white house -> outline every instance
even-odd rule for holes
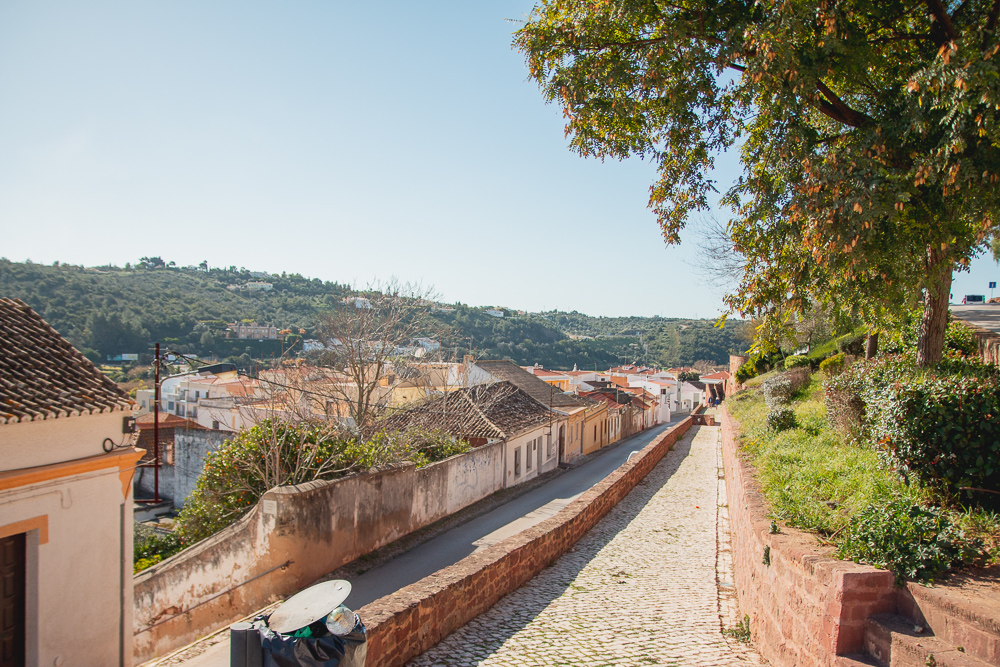
[[[682,382],[680,389],[680,400],[681,404],[680,411],[688,412],[697,407],[705,401],[705,391],[701,389],[689,382]]]
[[[131,482],[136,463],[144,452],[131,445],[130,421],[133,407],[127,396],[22,301],[0,298],[0,455],[0,617],[3,621],[2,665],[63,665],[132,666],[133,608],[132,564],[133,506]]]

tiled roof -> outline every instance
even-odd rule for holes
[[[527,372],[529,372],[536,376],[563,376],[567,374],[563,372],[550,371],[546,369],[540,368],[533,368]]]
[[[487,361],[476,361],[475,365],[499,380],[511,382],[537,401],[548,407],[555,408],[578,408],[585,407],[586,403],[580,399],[564,393],[554,390],[552,386],[510,361],[501,361],[489,360]]]
[[[458,437],[470,438],[474,437],[500,439],[513,437],[524,431],[550,422],[556,416],[508,381],[493,384],[479,385],[455,391],[412,408],[395,413],[377,423],[377,429],[393,432],[416,427],[442,430]]]
[[[10,423],[130,409],[133,402],[109,379],[26,304],[18,299],[0,298],[0,423]]]
[[[166,412],[160,412],[158,416],[158,420],[160,428],[173,427],[182,427],[199,429],[203,429],[207,428],[189,419]],[[153,427],[154,417],[153,413],[148,413],[136,418],[137,427],[152,429]]]
[[[705,380],[721,379],[722,380],[729,379],[731,376],[728,371],[723,370],[710,374],[701,376],[700,379]]]

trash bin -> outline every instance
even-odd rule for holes
[[[341,606],[351,589],[349,582],[338,580],[316,585],[297,594],[278,607],[272,614],[258,616],[250,623],[236,623],[230,630],[231,667],[364,667],[367,650],[366,628],[357,614]]]

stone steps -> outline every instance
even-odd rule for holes
[[[929,628],[935,636],[950,644],[963,646],[965,652],[993,665],[1000,665],[1000,595],[996,584],[975,586],[942,585],[929,587],[910,582],[900,593],[898,600],[898,613],[918,625]]]
[[[929,628],[915,624],[912,619],[893,614],[879,614],[869,618],[866,630],[865,647],[867,654],[885,667],[988,667],[996,663],[985,661],[966,652],[964,646],[957,645],[938,636]]]
[[[833,665],[836,667],[883,667],[883,665],[870,656],[863,654],[849,654],[851,655],[836,656]]]

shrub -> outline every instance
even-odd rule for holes
[[[468,445],[442,432],[423,429],[413,429],[392,433],[380,432],[363,439],[345,435],[326,422],[314,424],[265,419],[251,428],[241,431],[215,451],[208,454],[194,489],[177,519],[179,536],[188,544],[204,539],[234,522],[256,504],[266,491],[277,486],[294,485],[314,480],[333,479],[355,471],[404,460],[413,461],[418,467],[467,450]]]
[[[970,487],[1000,492],[1000,377],[940,376],[925,375],[912,377],[878,391],[874,388],[865,393],[867,421],[871,439],[905,470],[914,474],[923,482],[945,493],[954,494]],[[993,504],[996,498],[985,498],[981,490],[964,494],[986,504]]]
[[[810,361],[808,357],[801,355],[795,355],[785,358],[785,369],[792,369],[802,367],[806,367],[810,365]]]
[[[838,556],[894,571],[900,586],[906,578],[928,582],[950,568],[952,563],[960,563],[971,558],[977,549],[951,521],[935,507],[923,506],[911,498],[900,495],[883,504],[870,505],[857,513],[847,528],[838,549]]]
[[[160,533],[149,526],[141,523],[134,523],[133,552],[134,572],[138,572],[168,558],[183,549],[183,544],[176,533]]]
[[[854,441],[862,436],[864,423],[864,404],[859,393],[846,389],[835,388],[828,385],[825,394],[825,404],[827,411],[827,421],[834,430],[849,441]]]
[[[773,431],[778,432],[794,428],[796,423],[794,413],[790,407],[786,406],[778,406],[768,412],[766,419],[766,425],[768,429]]]
[[[744,384],[757,375],[756,363],[752,360],[743,363],[737,370],[735,376],[736,381],[740,384]]]
[[[788,403],[794,395],[807,386],[810,381],[809,369],[803,367],[784,372],[765,380],[762,384],[762,389],[766,404],[771,409]]]
[[[916,350],[920,323],[922,316],[922,306],[908,313],[905,317],[899,328],[882,337],[880,344],[882,354],[913,354]],[[978,345],[972,328],[960,321],[953,318],[949,312],[949,321],[946,329],[944,345],[945,350],[959,353],[963,356],[975,356],[978,351]]]
[[[864,354],[866,344],[867,336],[862,334],[852,334],[843,335],[837,339],[837,348],[840,353],[858,356]]]
[[[828,376],[832,376],[840,373],[843,371],[845,363],[845,354],[841,352],[822,361],[819,366],[820,370]]]
[[[978,351],[978,343],[975,337],[973,329],[962,322],[958,320],[952,319],[948,324],[945,335],[945,348],[949,350],[953,350],[958,352],[965,356],[975,355]]]

